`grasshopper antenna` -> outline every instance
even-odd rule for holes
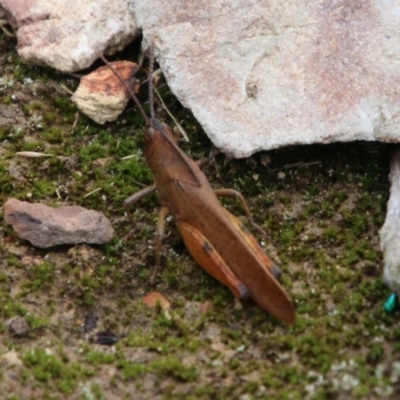
[[[149,119],[144,110],[141,104],[134,93],[131,86],[125,81],[112,65],[102,54],[98,52],[97,54],[100,59],[108,66],[121,83],[122,83],[137,106],[140,112],[145,120],[147,125],[149,125]]]
[[[150,115],[153,120],[155,118],[154,105],[154,92],[153,83],[154,63],[154,49],[155,45],[154,44],[154,40],[152,40],[150,46],[150,56],[149,54],[150,61],[149,65],[148,82],[149,95],[150,109]]]

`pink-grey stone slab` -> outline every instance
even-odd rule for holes
[[[135,25],[133,14],[124,0],[73,0],[0,0],[0,7],[6,10],[9,22],[16,31],[18,42],[17,50],[23,61],[29,63],[50,66],[63,72],[77,71],[90,66],[97,58],[96,51],[112,54],[122,49],[139,33]]]
[[[114,231],[109,220],[100,212],[92,210],[88,210],[79,206],[67,206],[56,208],[51,207],[38,203],[34,204],[11,198],[4,205],[4,216],[6,223],[11,224],[18,236],[22,239],[28,240],[31,244],[37,247],[44,248],[60,245],[81,243],[102,244],[106,243],[112,239]]]
[[[384,281],[390,288],[400,296],[400,149],[396,149],[393,154],[391,162],[389,179],[391,184],[390,197],[387,206],[387,213],[385,221],[380,231],[380,239],[381,249],[384,255]]]
[[[132,2],[136,12],[136,23],[142,27],[146,42],[155,37],[158,59],[170,87],[185,106],[190,108],[216,146],[235,157],[244,157],[262,149],[266,150],[286,145],[361,140],[400,141],[400,97],[398,89],[400,78],[400,5],[395,1],[368,0],[270,1],[229,1],[221,0],[212,2],[154,1],[137,0]]]

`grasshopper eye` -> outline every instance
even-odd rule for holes
[[[153,137],[154,135],[154,128],[150,127],[147,132],[147,133],[149,137]]]

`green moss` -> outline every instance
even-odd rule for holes
[[[0,284],[5,283],[7,283],[9,279],[9,277],[6,273],[2,272],[0,272]]]
[[[26,320],[28,324],[32,331],[35,331],[42,330],[48,325],[49,321],[47,317],[41,317],[36,315],[28,314],[26,316]]]
[[[160,376],[164,375],[171,376],[176,379],[183,382],[192,382],[197,379],[198,373],[195,367],[189,366],[185,366],[181,361],[174,357],[161,357],[155,361],[151,363],[151,369]]]
[[[38,141],[34,141],[30,142],[25,142],[21,151],[42,151],[42,143]]]
[[[333,241],[335,243],[339,243],[342,236],[341,233],[342,233],[342,229],[340,227],[336,226],[331,226],[327,228],[326,228],[323,233],[323,236],[325,239]]]
[[[87,362],[94,365],[109,364],[115,361],[116,358],[114,354],[107,354],[103,352],[97,351],[90,351],[86,356],[85,358]]]
[[[147,365],[140,364],[132,362],[126,360],[122,360],[117,362],[117,366],[121,372],[124,379],[127,380],[135,380],[139,378],[144,373],[149,371],[149,369]]]
[[[26,308],[20,303],[13,298],[10,293],[6,288],[0,288],[0,314],[5,318],[9,318],[17,315],[22,316],[27,313]]]
[[[21,104],[21,109],[23,112],[25,116],[25,117],[29,117],[30,115],[30,110],[29,105],[25,104]]]
[[[53,105],[66,119],[66,121],[73,122],[73,120],[77,111],[77,109],[75,105],[70,101],[69,97],[60,96],[54,99],[53,100]]]
[[[117,361],[117,365],[126,380],[135,380],[145,373],[151,372],[157,374],[159,378],[168,377],[168,376],[182,382],[190,382],[195,381],[198,375],[196,368],[183,365],[181,361],[174,357],[161,357],[147,364],[140,364],[124,360]]]
[[[40,111],[43,110],[43,104],[39,102],[32,102],[29,104],[30,110]]]
[[[12,266],[17,268],[21,268],[22,266],[21,260],[17,256],[13,255],[9,255],[7,259],[7,263],[10,267]]]
[[[45,178],[42,179],[35,179],[33,182],[33,186],[34,188],[33,193],[36,198],[43,198],[50,197],[54,196],[55,192],[55,187],[54,183]]]
[[[3,103],[8,105],[12,103],[12,97],[8,95],[6,95],[5,97],[4,95],[3,102]]]
[[[240,360],[239,359],[234,357],[230,360],[229,367],[233,370],[237,369],[241,364]]]
[[[64,132],[62,128],[58,127],[51,126],[49,129],[45,130],[42,134],[43,139],[48,141],[49,143],[54,144],[60,144],[63,142],[64,138]]]
[[[34,348],[23,355],[22,360],[25,366],[32,372],[34,379],[40,383],[44,383],[52,385],[54,381],[55,387],[63,393],[68,394],[72,393],[76,387],[79,380],[89,377],[93,374],[90,370],[83,368],[80,364],[74,363],[64,363],[59,358],[43,349],[38,348]]]
[[[53,285],[55,281],[55,267],[52,263],[48,262],[44,262],[39,265],[35,265],[30,268],[27,274],[30,279],[23,283],[23,287],[27,290],[34,291],[42,290],[46,290],[50,289]]]
[[[90,388],[92,394],[95,400],[105,400],[106,398],[106,397],[103,393],[101,386],[98,384],[92,384]]]
[[[28,73],[27,66],[22,64],[20,59],[13,59],[14,63],[19,64],[15,66],[13,73],[15,79],[18,80],[22,80],[26,75]]]

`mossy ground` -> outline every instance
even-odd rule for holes
[[[54,205],[78,205],[103,211],[111,219],[116,231],[114,241],[104,246],[82,245],[39,250],[18,239],[12,229],[1,220],[0,299],[0,387],[3,398],[12,399],[162,399],[397,399],[400,394],[400,327],[397,315],[387,316],[382,306],[389,293],[381,281],[382,261],[378,243],[378,231],[384,220],[389,187],[387,179],[391,146],[377,143],[355,143],[296,147],[261,153],[245,160],[231,160],[214,152],[211,144],[189,113],[181,108],[165,86],[160,87],[164,100],[183,123],[191,139],[190,143],[179,143],[194,159],[214,155],[204,170],[214,187],[234,187],[246,196],[256,221],[271,235],[266,238],[258,237],[282,267],[284,284],[294,299],[297,309],[297,324],[290,328],[283,326],[254,305],[238,306],[228,290],[203,272],[188,255],[171,221],[166,228],[172,232],[163,246],[163,267],[155,288],[173,303],[169,313],[147,308],[141,300],[152,289],[148,283],[154,260],[154,234],[158,211],[157,195],[144,200],[132,211],[137,227],[134,239],[123,241],[131,229],[122,206],[126,197],[153,181],[143,157],[143,120],[129,107],[116,123],[99,126],[82,116],[76,121],[76,109],[60,84],[75,90],[78,81],[45,68],[23,65],[13,49],[16,43],[1,37],[0,104],[20,109],[23,114],[18,121],[11,119],[0,126],[0,204],[11,197]],[[83,328],[85,317],[97,315],[99,328],[122,337],[116,345],[107,347],[89,341]],[[7,321],[14,316],[24,316],[31,327],[29,337],[15,338],[7,330]],[[18,159],[15,153],[25,150],[55,154],[51,159]],[[227,200],[223,203],[238,216],[243,214],[240,205]],[[159,117],[170,122],[160,110]]]

